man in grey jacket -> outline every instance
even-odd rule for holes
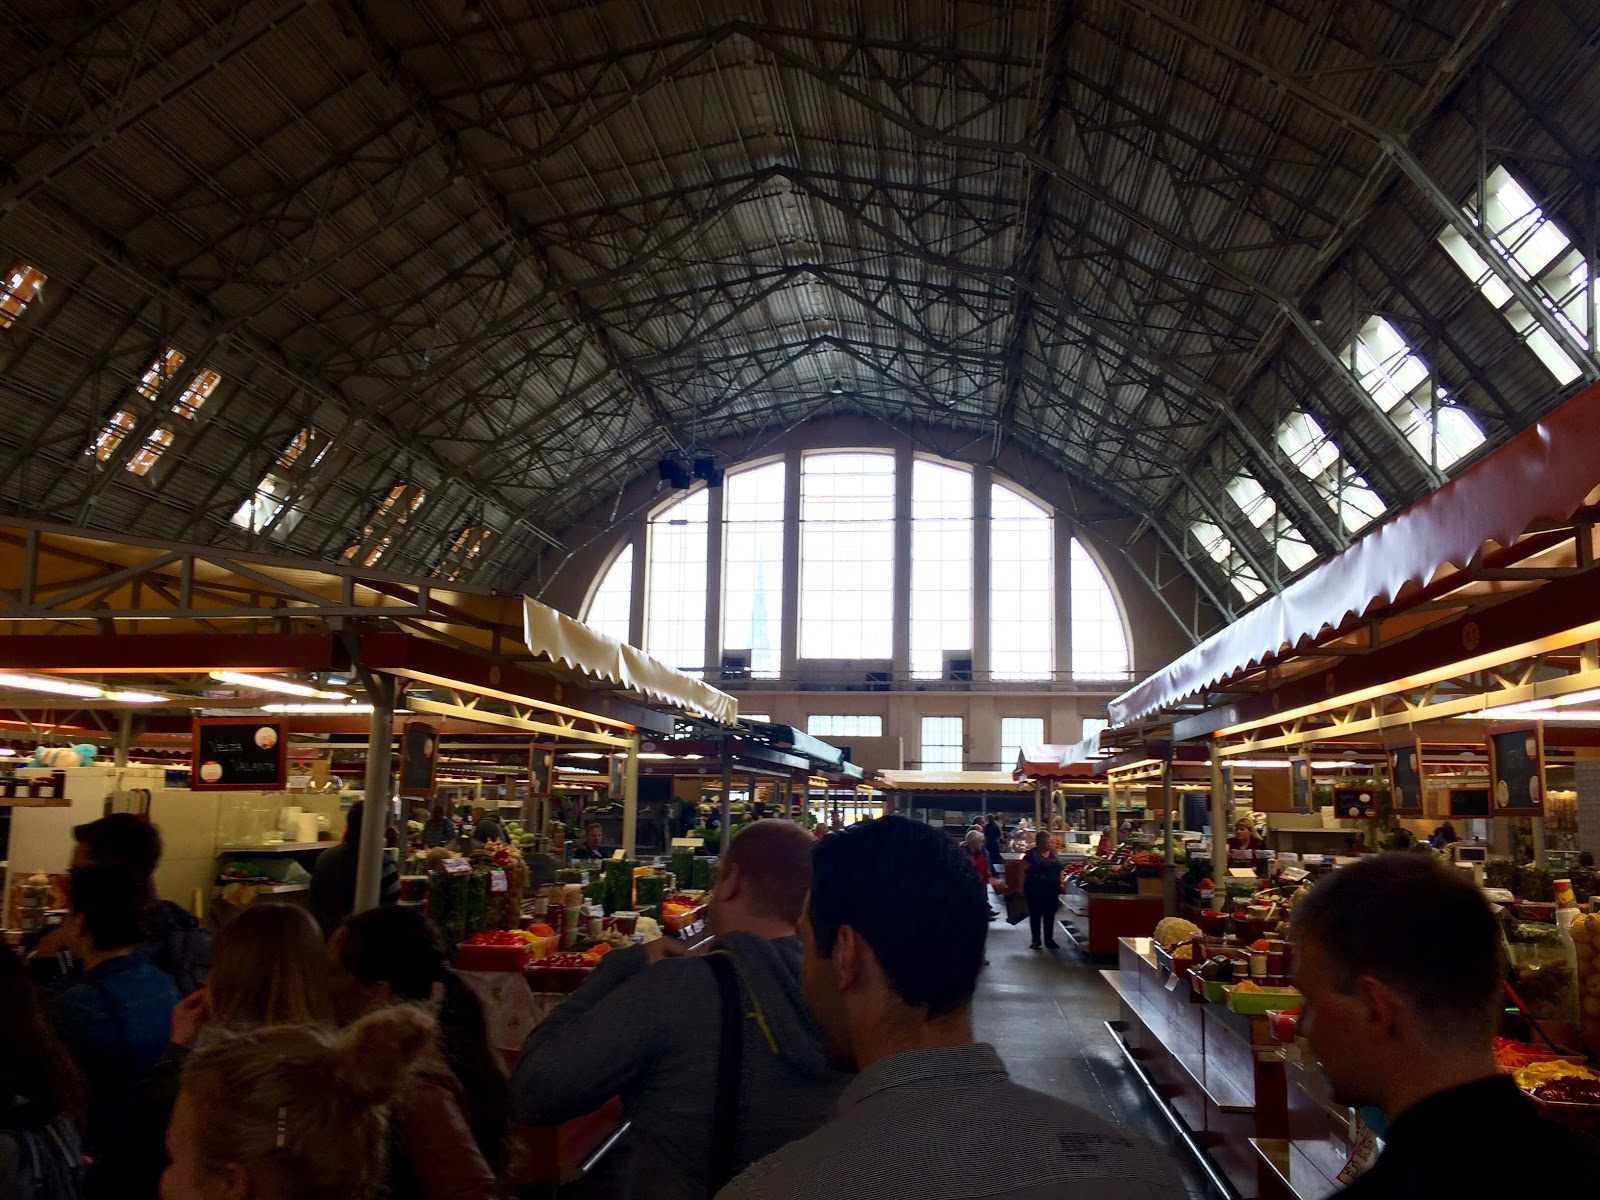
[[[812,888],[801,924],[804,990],[835,1064],[861,1072],[847,1086],[828,1125],[757,1162],[719,1193],[719,1200],[912,1200],[937,1196],[938,1200],[1041,1200],[1065,1196],[1092,1196],[1099,1200],[1152,1200],[1185,1194],[1182,1180],[1168,1159],[1145,1141],[1072,1104],[1013,1083],[993,1047],[974,1043],[969,1008],[983,958],[987,921],[983,885],[969,862],[940,831],[894,816],[854,826],[819,843],[814,855]]]
[[[718,982],[706,958],[680,956],[673,938],[609,953],[587,982],[530,1034],[512,1076],[512,1111],[521,1122],[547,1126],[587,1113],[618,1094],[633,1125],[634,1197],[701,1200],[710,1193],[722,1006]],[[789,822],[766,819],[743,829],[723,856],[708,915],[717,948],[737,970],[743,1044],[732,1162],[734,1172],[822,1125],[847,1080],[826,1063],[820,1032],[805,1008],[799,973],[802,948],[795,929],[810,884],[812,838]]]

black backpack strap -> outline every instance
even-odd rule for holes
[[[714,952],[705,957],[716,979],[720,996],[720,1029],[717,1082],[715,1099],[707,1196],[713,1196],[733,1178],[735,1144],[741,1083],[744,1015],[737,972],[726,952]]]

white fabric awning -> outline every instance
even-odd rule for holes
[[[696,678],[663,663],[638,648],[621,643],[540,602],[524,596],[525,642],[530,649],[588,676],[732,727],[737,718],[737,700],[732,696]]]

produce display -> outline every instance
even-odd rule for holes
[[[1202,936],[1202,931],[1197,925],[1185,919],[1176,917],[1167,917],[1158,922],[1152,935],[1152,939],[1157,945],[1170,950],[1179,944]]]
[[[1600,914],[1579,914],[1572,923],[1571,934],[1576,954],[1576,978],[1578,1017],[1583,1038],[1592,1053],[1600,1054]]]

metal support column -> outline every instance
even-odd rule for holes
[[[1119,843],[1118,822],[1118,787],[1116,779],[1108,774],[1107,806],[1108,822],[1108,830],[1112,846],[1114,847]]]
[[[363,670],[361,674],[373,711],[370,717],[365,780],[365,798],[362,827],[357,850],[357,872],[353,911],[357,913],[378,907],[384,863],[385,839],[392,793],[392,754],[393,726],[398,690],[395,680],[391,676],[371,674]]]
[[[125,768],[128,764],[129,751],[132,741],[132,728],[133,714],[126,710],[118,713],[118,730],[115,750],[114,765],[119,768]]]
[[[1044,785],[1040,782],[1036,782],[1034,786],[1034,825],[1036,830],[1043,828],[1042,801],[1042,789]]]
[[[1163,765],[1161,778],[1162,782],[1164,857],[1163,882],[1164,913],[1169,916],[1176,915],[1176,883],[1174,829],[1174,794],[1172,774],[1173,766],[1169,758]]]
[[[623,776],[623,813],[622,846],[624,859],[635,858],[638,812],[639,758],[640,735],[636,732],[629,737]]]
[[[1225,873],[1228,830],[1227,825],[1227,800],[1223,767],[1214,750],[1210,768],[1211,798],[1211,844],[1212,878],[1219,878]]]
[[[1531,836],[1535,867],[1542,871],[1546,868],[1547,856],[1545,821],[1543,816],[1532,816],[1531,821]]]
[[[720,803],[720,836],[719,853],[726,850],[731,840],[731,803],[732,769],[731,750],[725,740],[722,746],[722,764]]]

